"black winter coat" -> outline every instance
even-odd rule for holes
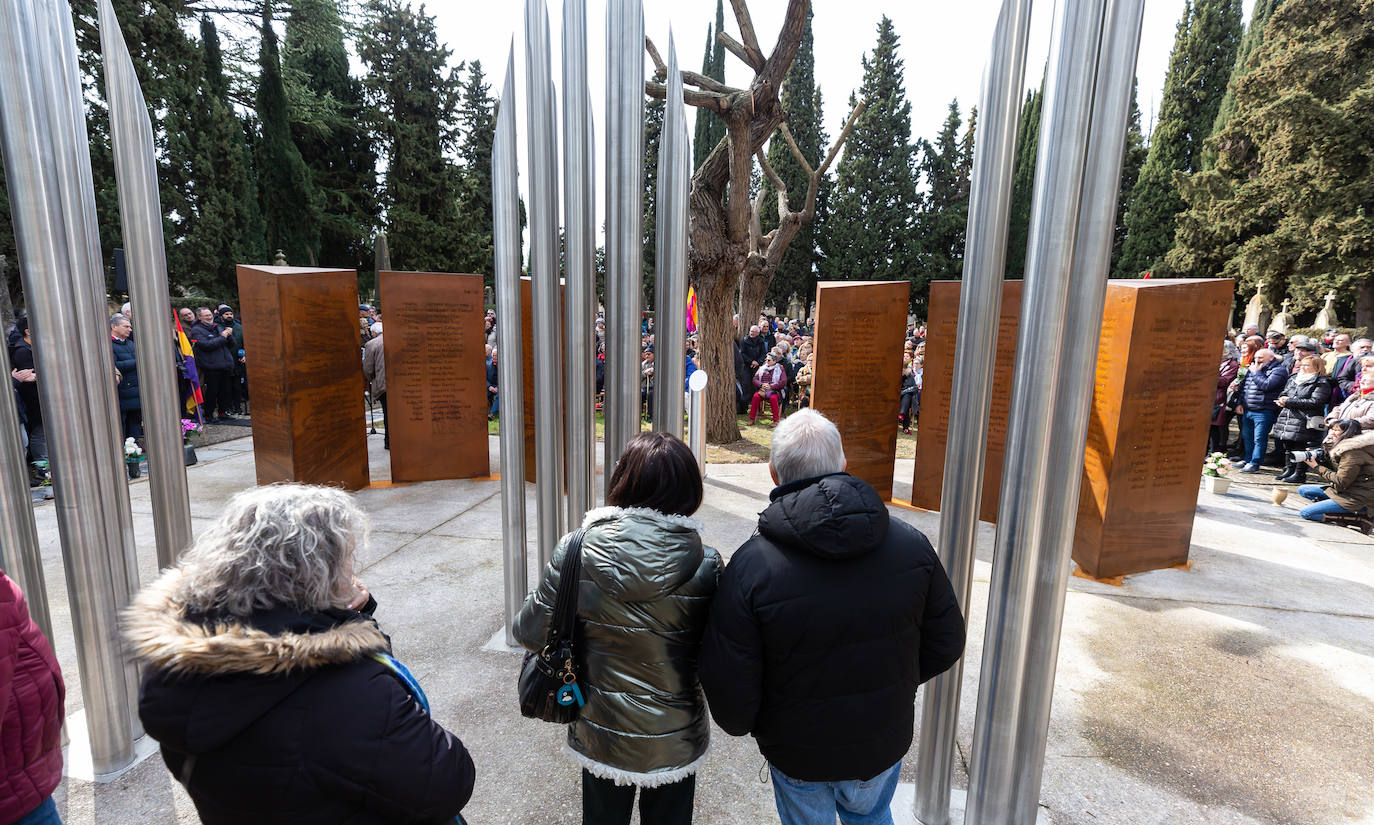
[[[475,775],[472,760],[461,742],[432,719],[393,672],[372,656],[389,651],[389,641],[366,615],[340,609],[306,615],[285,607],[259,612],[248,621],[213,622],[188,615],[172,598],[180,571],[174,568],[141,594],[127,614],[127,633],[134,655],[147,666],[139,698],[139,714],[147,733],[160,743],[165,765],[187,788],[204,825],[382,825],[450,823],[471,797]]]
[[[215,324],[206,325],[197,321],[187,333],[194,346],[194,356],[197,368],[201,370],[210,369],[233,370],[234,360],[232,338],[227,338],[222,335],[222,329]]]
[[[758,366],[762,366],[771,347],[768,339],[764,338],[762,333],[756,337],[747,336],[741,340],[740,344],[745,364],[750,370],[750,375],[756,367],[750,366],[752,362],[757,362]]]
[[[1326,376],[1317,376],[1302,384],[1297,383],[1296,376],[1291,376],[1282,394],[1287,399],[1270,434],[1277,440],[1306,444],[1319,442],[1326,434],[1326,428],[1312,429],[1307,427],[1308,416],[1325,416],[1332,394],[1332,380]]]
[[[795,482],[773,490],[772,503],[760,516],[758,532],[735,553],[722,576],[703,643],[699,674],[715,721],[730,735],[753,734],[765,758],[789,777],[807,781],[868,780],[892,766],[910,750],[914,726],[914,698],[918,685],[951,667],[963,653],[965,626],[953,590],[928,540],[919,531],[890,516],[874,488],[858,478],[840,473]]]
[[[111,341],[114,365],[121,375],[121,379],[117,387],[120,410],[135,410],[141,408],[139,389],[139,379],[135,343],[132,337],[122,341],[111,337]]]
[[[17,392],[21,402],[24,415],[31,427],[41,426],[43,422],[37,382],[16,382]],[[20,336],[12,345],[10,351],[11,367],[15,370],[36,369],[32,345]]]

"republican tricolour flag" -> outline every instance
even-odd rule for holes
[[[177,340],[180,352],[184,360],[185,373],[192,386],[192,395],[187,399],[186,406],[187,412],[198,416],[198,407],[203,401],[203,396],[193,354],[192,346],[181,325],[177,314],[174,309],[172,313],[177,336]]]
[[[686,328],[689,333],[693,333],[697,332],[698,319],[697,306],[697,301],[694,288],[689,285],[689,291],[687,305],[687,309]]]

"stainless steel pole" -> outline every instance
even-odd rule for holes
[[[528,593],[523,424],[523,383],[520,354],[522,349],[520,283],[522,257],[519,213],[514,56],[512,40],[497,119],[492,157],[493,203],[493,234],[495,250],[495,292],[497,311],[497,332],[498,394],[500,414],[500,457],[506,645],[519,647],[513,635],[513,622]]]
[[[1048,465],[1057,476],[1049,491],[1047,522],[1041,565],[1034,578],[1029,627],[1027,672],[1020,691],[1021,709],[1014,750],[1030,756],[1017,762],[1015,807],[1021,823],[1033,823],[1038,807],[1068,575],[1075,532],[1083,462],[1095,380],[1099,341],[1115,225],[1121,166],[1145,0],[1106,0],[1092,105],[1089,141],[1070,277],[1068,314],[1063,333],[1066,337],[1054,411],[1046,417],[1056,423]]]
[[[690,389],[689,434],[689,446],[696,459],[700,474],[705,477],[705,390],[709,377],[705,371],[699,369],[694,372],[688,381]]]
[[[593,323],[595,312],[594,256],[595,252],[594,148],[591,102],[588,89],[586,0],[564,0],[562,46],[563,82],[565,257],[565,402],[567,486],[567,526],[579,526],[585,513],[594,506],[595,494],[594,340]]]
[[[686,345],[685,336],[688,242],[688,200],[690,192],[691,157],[681,79],[672,33],[670,29],[665,111],[659,157],[656,211],[656,315],[654,406],[654,429],[683,437]]]
[[[644,131],[644,21],[641,0],[608,0],[606,10],[606,99],[607,127],[606,198],[607,326],[605,398],[605,480],[608,487],[615,466],[628,440],[640,431],[640,328],[642,297],[642,187]]]
[[[563,531],[566,517],[562,496],[565,485],[563,443],[563,373],[559,255],[556,106],[551,70],[548,17],[544,0],[527,0],[525,9],[528,134],[528,159],[531,170],[529,197],[531,258],[534,385],[541,399],[535,410],[537,533],[537,547],[541,570],[548,562]]]
[[[1003,478],[1013,482],[1004,486],[999,510],[977,712],[972,751],[966,823],[980,825],[1034,822],[1036,810],[1017,810],[1017,784],[1026,760],[1043,760],[1043,744],[1019,742],[1017,734],[1029,664],[1029,645],[1035,580],[1049,551],[1046,539],[1055,532],[1051,508],[1056,484],[1080,484],[1078,469],[1052,466],[1053,440],[1058,436],[1054,412],[1064,364],[1072,261],[1075,247],[1103,11],[1103,0],[1062,0],[1057,6],[1046,86],[1018,344]]]
[[[77,67],[59,65],[51,53],[75,53],[61,48],[64,29],[69,32],[71,10],[65,0],[40,4],[27,0],[0,0],[0,129],[25,289],[36,340],[35,356],[57,496],[57,510],[94,770],[98,776],[115,772],[131,763],[134,719],[117,626],[117,610],[126,598],[125,549],[115,497],[128,494],[120,477],[123,465],[107,425],[84,398],[100,389],[87,386],[95,364],[104,364],[101,386],[112,387],[105,323],[95,324],[91,289],[75,287],[76,280],[102,279],[100,269],[91,270],[89,257],[76,254],[67,241],[85,235],[84,210],[94,211],[93,192],[71,184],[72,144],[86,144],[84,123],[70,120],[69,80]]]
[[[31,615],[51,643],[54,639],[39,543],[32,508],[32,500],[28,484],[28,469],[10,375],[12,369],[7,346],[0,345],[0,380],[4,381],[5,391],[0,399],[0,568],[18,584],[28,600]]]
[[[999,320],[1004,279],[1009,210],[1032,0],[1004,0],[993,40],[991,56],[982,91],[980,135],[975,150],[956,351],[965,355],[956,360],[950,403],[950,421],[986,422],[990,413],[995,354],[985,343]],[[981,426],[951,428],[947,442],[938,544],[941,559],[967,620],[973,580],[976,530],[986,453]],[[922,707],[913,814],[924,825],[945,825],[949,820],[950,797],[963,673],[963,660],[926,685]]]
[[[172,327],[167,311],[169,297],[153,135],[147,108],[110,0],[101,0],[99,12],[111,132],[124,241],[128,255],[128,273],[131,302],[138,311],[138,346],[141,364],[139,387],[146,437],[158,565],[169,568],[192,540],[188,492],[180,426],[179,395],[174,370],[157,366],[173,364]]]

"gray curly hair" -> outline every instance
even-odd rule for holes
[[[296,484],[282,484],[254,488],[235,494],[214,526],[204,532],[177,565],[182,573],[176,600],[188,609],[197,612],[224,611],[243,618],[260,609],[287,605],[310,613],[346,603],[352,594],[353,560],[358,549],[367,546],[368,519],[349,494],[334,488]]]

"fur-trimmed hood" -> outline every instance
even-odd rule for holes
[[[184,573],[173,568],[139,593],[125,613],[124,630],[132,656],[154,668],[176,675],[212,676],[233,674],[276,675],[362,660],[389,651],[388,640],[371,620],[313,623],[282,621],[283,628],[270,630],[243,623],[202,623],[187,618],[185,606],[176,603],[174,595]]]
[[[1333,460],[1338,458],[1344,453],[1359,449],[1369,450],[1374,447],[1374,431],[1367,431],[1351,438],[1344,438],[1329,449]]]

